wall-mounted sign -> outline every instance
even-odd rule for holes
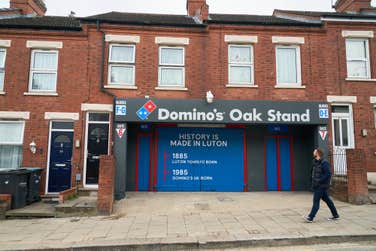
[[[288,126],[284,125],[269,125],[268,127],[268,131],[274,133],[272,132],[279,133],[287,133],[288,131]]]
[[[115,106],[115,116],[126,116],[127,112],[126,105],[126,100],[116,100],[115,104],[114,108]]]
[[[218,100],[211,104],[207,104],[204,100],[189,100],[155,99],[151,100],[143,99],[117,99],[114,104],[127,104],[127,110],[126,115],[119,116],[115,116],[115,121],[120,122],[155,122],[178,123],[221,123],[244,124],[312,124],[321,125],[328,124],[328,116],[327,114],[328,104],[324,102],[300,102],[278,101],[258,101]]]
[[[319,134],[322,140],[325,141],[328,134],[328,132],[327,127],[319,127]]]
[[[125,125],[123,124],[117,124],[115,129],[117,134],[120,139],[123,137],[126,132]]]

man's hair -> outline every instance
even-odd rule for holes
[[[320,157],[321,159],[324,155],[324,150],[319,148],[316,148],[317,153]]]

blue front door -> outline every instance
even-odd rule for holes
[[[72,159],[73,137],[73,132],[52,131],[51,134],[50,157],[48,187],[48,191],[53,193],[63,191],[71,188],[71,175]]]
[[[294,191],[293,166],[292,138],[287,136],[270,136],[265,138],[265,172],[266,190],[271,191]]]
[[[152,152],[152,138],[151,134],[141,134],[137,136],[137,156],[136,166],[136,191],[146,191],[151,190],[150,187],[150,174],[152,162],[151,156]]]

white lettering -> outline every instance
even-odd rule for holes
[[[302,117],[302,122],[310,122],[310,111],[311,110],[307,109],[305,114],[302,114],[301,119]]]
[[[261,119],[262,113],[258,113],[256,108],[254,108],[253,107],[252,112],[247,112],[243,114],[243,113],[241,110],[237,109],[233,109],[230,113],[230,119],[234,121],[239,121],[243,119],[244,121],[251,122],[259,121],[262,122],[262,117]]]
[[[233,109],[230,113],[230,119],[234,121],[240,121],[242,118],[242,112],[238,109]]]
[[[182,112],[170,111],[167,109],[163,108],[159,108],[158,111],[158,119],[161,120],[172,120],[177,121],[175,120],[184,121],[223,121],[224,119],[224,113],[222,112],[218,112],[217,109],[213,109],[213,112],[198,112],[196,108],[192,109],[192,111],[190,112]]]
[[[166,109],[160,108],[158,111],[158,119],[161,120],[167,120],[169,116],[169,111]]]
[[[307,108],[306,112],[301,114],[297,113],[282,113],[281,111],[277,111],[277,110],[272,109],[268,111],[268,121],[271,122],[310,122],[310,110],[308,109]]]

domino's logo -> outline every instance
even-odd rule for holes
[[[143,105],[136,113],[138,117],[142,120],[144,120],[148,118],[148,116],[158,107],[151,101],[149,101]]]

